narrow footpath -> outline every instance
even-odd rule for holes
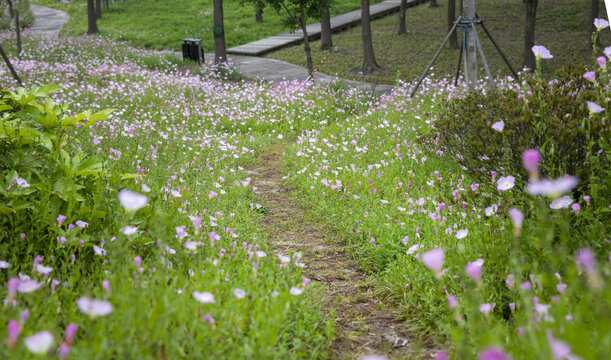
[[[355,359],[375,355],[380,355],[393,359],[430,359],[433,350],[416,343],[411,332],[391,307],[387,308],[375,295],[366,275],[345,251],[340,238],[320,224],[306,220],[306,213],[295,199],[291,189],[282,181],[281,160],[287,145],[275,145],[264,153],[256,167],[250,170],[259,200],[269,211],[265,218],[264,223],[271,238],[271,246],[279,253],[302,252],[305,265],[305,276],[325,287],[323,301],[329,314],[334,314],[336,333],[331,349],[333,359]]]

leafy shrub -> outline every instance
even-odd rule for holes
[[[0,100],[0,215],[0,242],[16,247],[22,244],[29,252],[45,254],[56,245],[57,229],[54,225],[59,215],[73,217],[80,216],[84,219],[102,219],[106,216],[103,198],[100,193],[105,187],[99,180],[106,174],[105,163],[102,159],[82,152],[79,140],[79,128],[92,126],[95,122],[106,119],[111,109],[93,113],[89,111],[70,116],[66,106],[56,104],[48,95],[62,88],[53,84],[27,90],[22,87],[14,91],[3,91]],[[20,242],[19,238],[27,233],[28,242]]]
[[[598,86],[582,77],[586,71],[582,66],[569,65],[557,72],[557,79],[547,82],[531,77],[521,91],[510,89],[485,94],[473,93],[448,100],[442,105],[440,114],[431,133],[433,138],[439,138],[439,149],[454,159],[477,177],[495,170],[502,169],[509,174],[523,174],[521,156],[523,150],[539,148],[545,161],[542,165],[543,176],[554,177],[570,174],[582,179],[590,179],[591,171],[588,161],[589,153],[594,154],[601,149],[601,140],[609,135],[608,124],[610,120],[609,111],[599,114],[589,114],[586,102],[591,101],[608,108],[609,100],[599,91],[604,84]],[[498,131],[493,129],[492,124],[504,121],[504,130]],[[597,79],[606,73],[600,68],[597,74]]]

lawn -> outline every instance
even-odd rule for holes
[[[126,1],[114,1],[98,23],[101,34],[120,41],[126,41],[134,46],[156,49],[170,49],[179,50],[182,38],[201,38],[204,50],[208,52],[214,50],[212,30],[213,18],[212,12],[213,6],[212,0],[175,0],[169,1],[145,0],[141,1],[130,0]],[[233,47],[287,31],[282,22],[283,15],[279,15],[271,8],[264,9],[263,23],[255,23],[253,5],[243,4],[237,0],[230,0],[223,3],[226,40],[227,47]],[[59,2],[52,0],[32,0],[33,3],[57,8],[68,12],[71,17],[64,30],[64,34],[77,35],[84,33],[87,29],[86,0],[71,0]],[[360,8],[359,0],[346,0],[337,2],[331,9],[332,16]],[[318,22],[316,18],[309,22]]]
[[[447,1],[439,1],[440,7],[434,9],[422,4],[406,11],[407,35],[396,35],[398,18],[396,14],[372,22],[374,51],[378,63],[384,71],[371,75],[359,74],[363,56],[360,26],[335,35],[333,41],[338,50],[330,55],[319,68],[321,72],[347,79],[393,84],[397,78],[406,81],[411,81],[420,76],[441,44],[447,32],[446,21]],[[552,0],[539,2],[537,14],[536,43],[547,46],[554,55],[554,59],[544,66],[543,70],[549,74],[568,62],[584,62],[591,59],[591,48],[588,44],[589,38],[589,0]],[[479,0],[477,4],[477,11],[515,69],[520,70],[522,66],[524,17],[523,2],[519,0]],[[482,30],[477,29],[492,74],[510,75],[509,70]],[[459,51],[446,47],[437,60],[431,74],[439,76],[456,73]],[[306,63],[302,45],[297,45],[266,55],[270,57],[306,67]],[[320,42],[316,41],[312,43],[313,64],[319,64],[329,51],[320,51]],[[611,45],[611,32],[605,30],[601,37],[602,44]],[[601,5],[601,17],[607,18],[605,11]],[[485,76],[480,62],[479,75]]]

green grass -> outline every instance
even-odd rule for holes
[[[157,49],[179,49],[183,38],[201,38],[205,51],[214,51],[212,29],[213,18],[212,11],[213,7],[212,0],[183,0],[161,1],[148,0],[140,1],[129,0],[124,2],[116,2],[111,5],[108,11],[104,12],[102,20],[97,22],[101,33],[117,40],[126,41],[135,46]],[[263,23],[257,24],[254,20],[254,8],[249,4],[242,5],[238,0],[224,1],[224,17],[227,48],[247,43],[287,31],[282,22],[282,17],[270,8],[264,9]],[[64,30],[64,34],[75,35],[83,34],[87,30],[86,0],[77,0],[59,4],[54,0],[33,0],[33,2],[67,11],[71,17]],[[331,10],[332,16],[358,9],[360,2],[356,0],[341,0]],[[319,21],[314,19],[310,22]]]
[[[383,72],[366,76],[358,73],[363,61],[361,30],[360,26],[334,36],[334,45],[338,47],[319,68],[321,72],[349,79],[392,84],[397,77],[410,81],[420,76],[442,42],[447,32],[446,23],[447,1],[439,1],[441,7],[433,8],[423,5],[408,9],[406,16],[408,34],[402,36],[396,35],[398,19],[396,14],[372,22],[374,51],[378,64],[383,67]],[[578,61],[582,62],[591,59],[591,49],[589,45],[589,0],[552,0],[539,2],[537,14],[536,43],[548,47],[555,58],[546,63],[543,70],[548,73],[569,62]],[[476,2],[479,15],[486,20],[486,25],[517,71],[522,68],[524,15],[522,0],[480,0]],[[450,49],[447,45],[437,60],[431,73],[438,75],[455,74],[460,51]],[[482,30],[477,29],[492,73],[510,74],[509,70]],[[306,63],[302,45],[297,45],[269,54],[269,57],[304,66]],[[312,44],[314,64],[319,64],[329,52],[320,50],[320,40]],[[611,33],[607,28],[602,34],[602,45],[611,46]],[[601,5],[601,17],[607,17]],[[480,68],[479,77],[484,75],[483,68]]]

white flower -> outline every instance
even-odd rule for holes
[[[42,284],[37,282],[33,280],[25,280],[20,282],[17,288],[17,291],[21,293],[28,293],[37,290]]]
[[[35,268],[36,271],[46,276],[47,275],[52,271],[53,271],[53,268],[45,266],[41,264],[37,264]]]
[[[553,200],[549,207],[551,208],[549,209],[565,209],[569,207],[573,202],[573,200],[570,196],[566,195],[562,197],[554,200]]]
[[[292,287],[289,292],[290,292],[291,295],[297,296],[302,294],[303,292],[303,290],[296,287]]]
[[[100,316],[105,316],[109,314],[113,311],[113,307],[111,303],[106,301],[100,300],[92,300],[87,297],[80,297],[77,301],[77,305],[82,312],[88,315],[93,318]]]
[[[604,19],[596,18],[593,23],[597,30],[598,31],[600,31],[610,26],[608,21]]]
[[[246,292],[244,290],[237,288],[234,290],[234,294],[237,298],[241,299],[245,297],[246,296]]]
[[[515,179],[513,176],[509,175],[510,176],[499,178],[497,185],[497,190],[502,191],[508,190],[514,187],[515,183]]]
[[[461,229],[457,231],[455,236],[456,236],[457,239],[461,239],[465,238],[468,234],[468,229]]]
[[[30,184],[24,179],[19,177],[14,179],[13,183],[20,187],[25,188],[31,187],[30,186]]]
[[[138,231],[138,229],[137,227],[129,226],[129,225],[120,229],[120,230],[123,234],[128,236],[134,234]]]
[[[412,245],[406,252],[407,255],[413,254],[414,253],[424,246],[421,244],[415,244],[417,245]]]
[[[537,59],[549,59],[553,58],[553,56],[547,48],[543,46],[537,45],[536,45],[532,47],[532,49],[533,53]]]
[[[278,254],[277,256],[280,261],[284,263],[289,263],[291,261],[290,257]]]
[[[8,262],[1,260],[0,261],[0,269],[5,269],[9,268],[10,264]]]
[[[43,354],[47,353],[50,349],[54,341],[53,335],[48,331],[42,331],[31,336],[26,338],[23,340],[25,345],[30,352],[34,354]]]
[[[148,202],[148,198],[145,196],[131,191],[126,189],[124,189],[119,192],[118,197],[121,204],[127,211],[136,211],[146,206]]]
[[[95,253],[96,254],[101,256],[105,256],[107,254],[106,250],[102,248],[95,245],[93,245],[93,249]]]
[[[151,192],[151,190],[147,185],[143,183],[141,186],[142,191],[145,192]]]
[[[494,204],[485,209],[485,215],[488,217],[496,213],[498,209],[498,205]]]
[[[214,297],[211,293],[207,292],[199,292],[195,291],[192,293],[194,298],[201,303],[215,303],[215,301]]]
[[[265,257],[267,254],[265,252],[261,251],[256,251],[256,255],[261,258],[261,257]]]

